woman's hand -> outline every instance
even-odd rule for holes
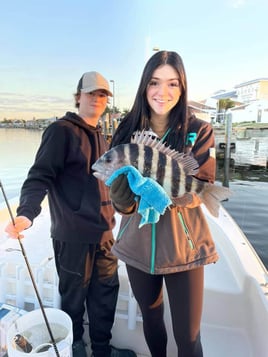
[[[122,174],[121,174],[114,180],[110,187],[110,196],[113,204],[115,208],[116,209],[120,212],[125,213],[129,213],[133,211],[134,206],[136,203],[135,199],[135,195],[131,190],[129,186],[128,180],[126,175]]]

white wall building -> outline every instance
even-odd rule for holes
[[[249,122],[268,123],[268,78],[261,78],[241,83],[235,86],[232,90],[226,91],[219,91],[212,96],[212,98],[217,100],[229,98],[234,101],[238,103],[237,107],[231,108],[233,122]]]
[[[268,100],[268,78],[260,78],[255,80],[247,81],[235,86],[236,93],[237,97],[237,100],[244,103],[248,103],[253,101],[264,100]]]
[[[230,109],[232,113],[232,121],[237,123],[238,122],[249,122],[264,123],[268,123],[268,100],[257,100],[247,104],[236,107]]]

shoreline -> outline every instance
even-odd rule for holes
[[[247,146],[247,142],[250,143],[252,139],[257,140],[268,140],[268,123],[257,123],[245,122],[243,123],[234,123],[231,128],[230,149],[229,157],[226,158],[230,160],[229,165],[231,167],[252,169],[263,168],[268,169],[268,152],[260,153],[255,153],[254,151],[254,156],[253,160],[240,163],[241,160],[236,160],[235,156],[237,151],[237,147],[242,146],[240,145],[243,141]],[[216,158],[220,161],[224,161],[227,154],[225,148],[226,144],[226,129],[225,125],[221,124],[212,124],[213,130],[214,130],[216,151]],[[36,132],[40,132],[40,136],[42,133],[45,128],[35,127],[37,128],[29,127],[0,126],[0,129],[5,129],[9,130],[16,129],[24,129],[28,131]],[[109,140],[111,135],[106,135],[107,142]],[[260,146],[256,143],[258,151]]]

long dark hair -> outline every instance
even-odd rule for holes
[[[159,66],[167,64],[172,66],[178,73],[181,92],[181,96],[179,101],[169,114],[169,125],[170,131],[165,140],[166,143],[177,150],[182,151],[184,147],[186,132],[188,124],[187,91],[187,84],[186,75],[183,62],[178,53],[171,51],[158,51],[150,58],[144,68],[136,95],[134,103],[130,111],[121,122],[112,139],[111,147],[120,144],[130,142],[131,136],[135,130],[149,129],[150,123],[150,107],[147,100],[146,91],[148,84],[152,77],[153,73]]]

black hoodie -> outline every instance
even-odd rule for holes
[[[65,116],[48,126],[43,134],[41,143],[36,155],[35,161],[29,172],[21,190],[20,204],[17,210],[17,215],[23,215],[32,220],[41,212],[41,204],[46,194],[48,194],[49,205],[51,217],[51,234],[52,238],[63,241],[78,241],[88,243],[97,243],[105,240],[112,239],[112,230],[115,224],[114,213],[109,196],[109,190],[102,181],[98,180],[93,176],[91,166],[107,149],[107,144],[99,129],[86,124],[77,114],[68,112]]]

